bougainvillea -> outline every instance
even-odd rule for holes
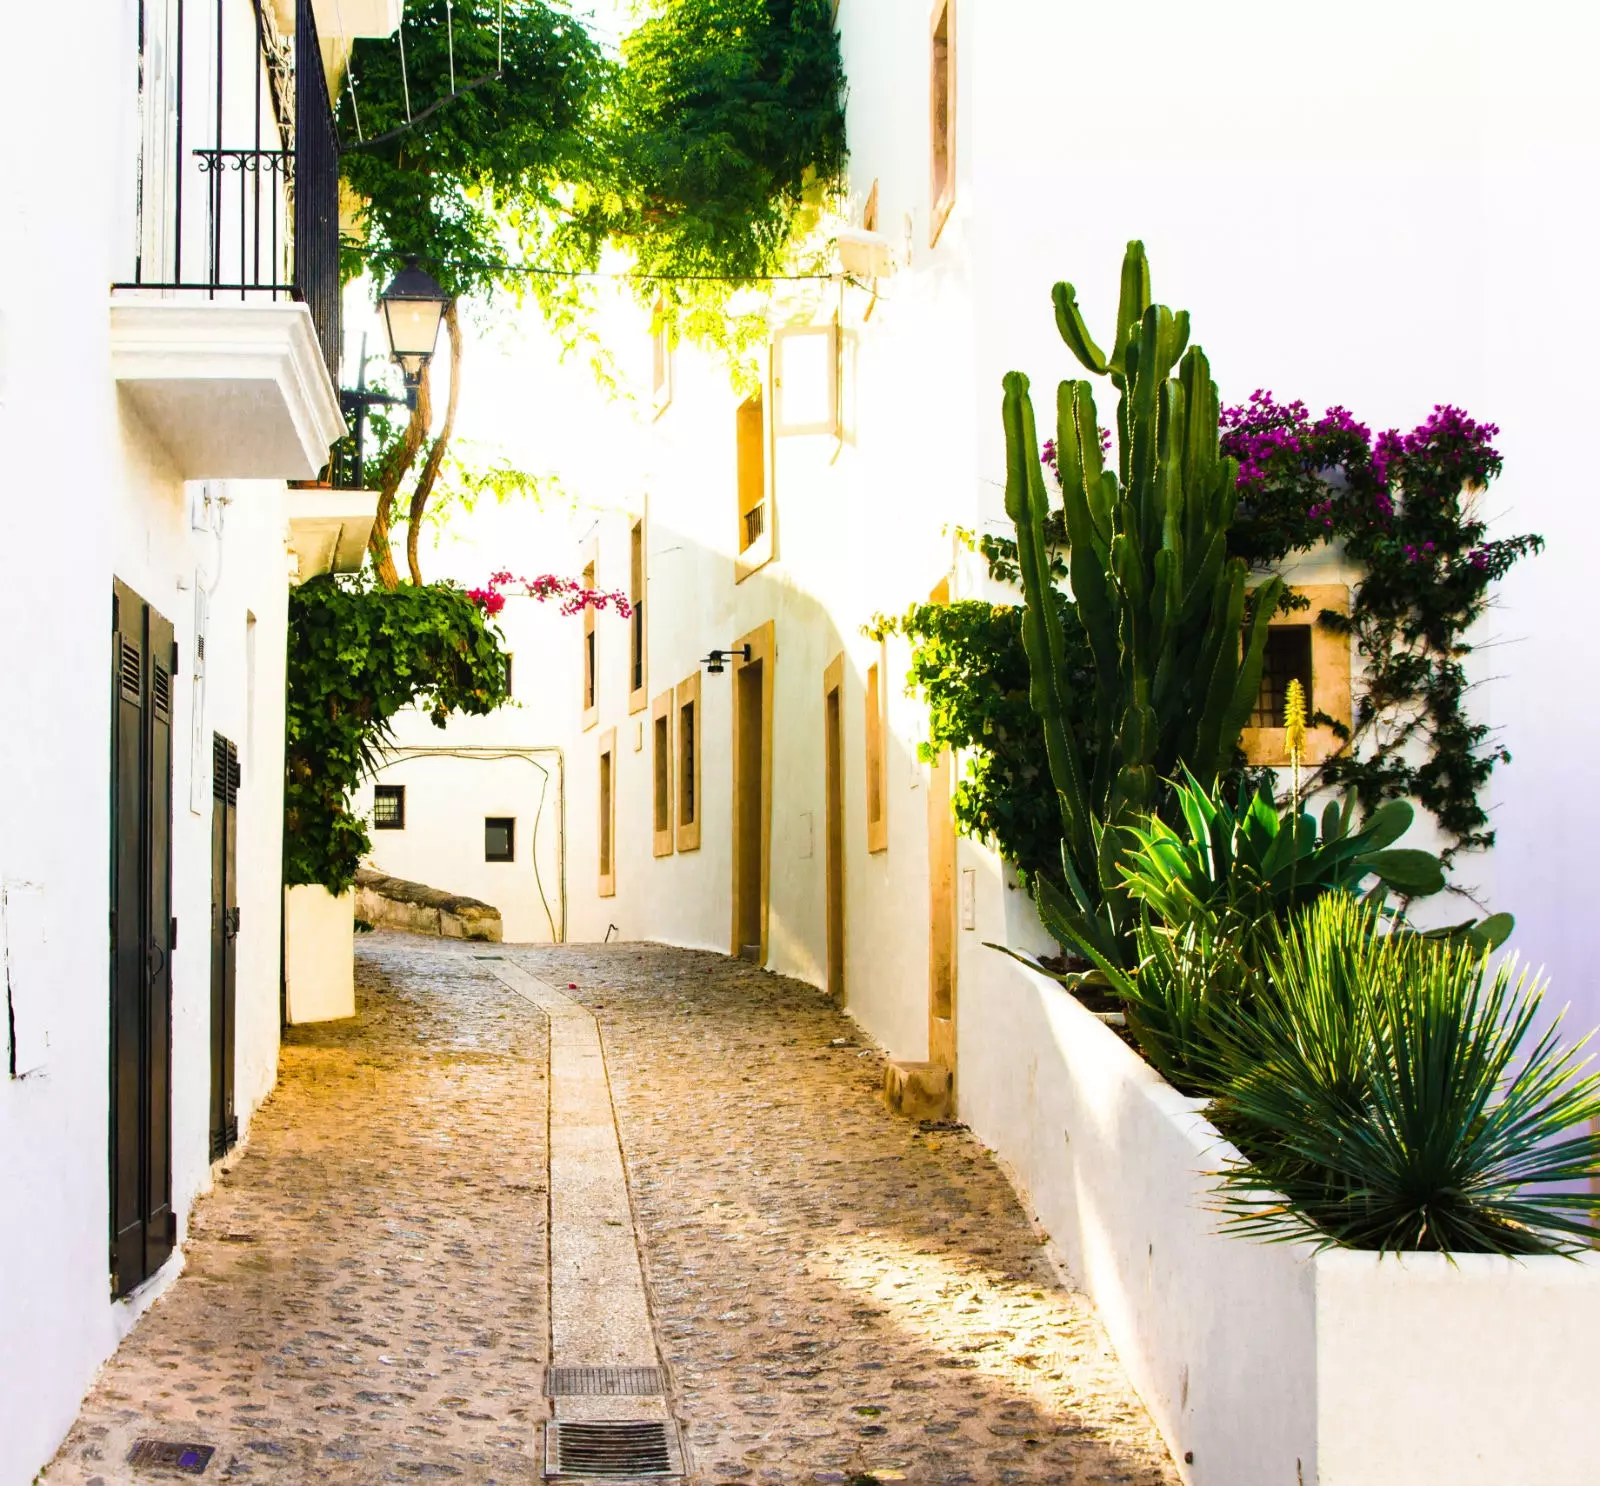
[[[1490,846],[1494,838],[1479,796],[1496,763],[1510,761],[1487,727],[1467,714],[1466,633],[1488,607],[1490,588],[1521,558],[1541,550],[1542,538],[1530,535],[1490,540],[1481,511],[1481,493],[1502,468],[1494,424],[1478,423],[1459,408],[1441,404],[1409,434],[1390,429],[1375,437],[1343,407],[1332,407],[1315,420],[1301,401],[1283,402],[1258,389],[1244,405],[1224,408],[1222,448],[1240,460],[1240,504],[1229,547],[1260,569],[1273,568],[1291,554],[1337,542],[1362,576],[1353,591],[1349,617],[1323,612],[1316,622],[1351,634],[1364,669],[1349,729],[1323,717],[1347,745],[1321,767],[1321,783],[1350,785],[1368,809],[1387,797],[1412,796],[1431,812],[1457,850]]]
[[[560,597],[562,615],[574,615],[587,608],[599,610],[612,606],[621,618],[631,618],[632,606],[628,598],[619,591],[605,591],[587,588],[576,581],[551,574],[543,574],[530,579],[513,575],[510,571],[499,571],[490,575],[486,586],[467,589],[467,595],[491,617],[498,615],[504,608],[507,596],[504,590],[510,587],[520,588],[526,596],[545,602]]]

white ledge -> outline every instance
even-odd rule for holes
[[[345,432],[337,392],[327,370],[308,307],[298,302],[248,303],[187,299],[156,299],[117,294],[111,301],[112,373],[184,479],[314,479],[326,462],[329,448]]]
[[[378,491],[319,489],[289,489],[286,500],[291,546],[299,560],[295,582],[331,572],[354,573],[362,568],[379,498]]]

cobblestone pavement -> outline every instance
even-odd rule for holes
[[[960,1486],[1177,1482],[1176,1473],[1083,1298],[1061,1287],[1005,1177],[961,1129],[921,1129],[892,1117],[877,1098],[882,1061],[817,991],[720,956],[639,945],[502,951],[594,1011],[602,1030],[655,1319],[697,1485],[895,1481]],[[358,1483],[450,1476],[481,1483],[535,1481],[545,1346],[544,1029],[536,1011],[487,975],[472,948],[380,932],[360,942],[358,1022],[290,1033],[281,1087],[257,1117],[248,1152],[198,1213],[188,1272],[109,1365],[48,1479],[77,1486],[127,1481],[126,1448],[141,1433],[220,1444],[209,1478]]]
[[[530,1441],[544,1412],[541,1394],[547,1332],[545,1282],[545,1028],[529,1007],[464,956],[428,955],[426,940],[413,961],[403,949],[358,957],[358,1019],[289,1030],[281,1058],[281,1084],[255,1117],[248,1148],[194,1215],[185,1274],[131,1334],[94,1389],[46,1481],[89,1485],[178,1478],[125,1464],[133,1441],[144,1436],[218,1446],[203,1480],[347,1484],[438,1479],[504,1484],[539,1480]]]

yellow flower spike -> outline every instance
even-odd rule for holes
[[[1299,678],[1291,678],[1287,685],[1285,697],[1285,745],[1293,770],[1295,800],[1298,805],[1300,789],[1300,769],[1307,742],[1307,718],[1304,691]]]

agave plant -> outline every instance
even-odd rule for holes
[[[1543,986],[1507,962],[1491,972],[1486,954],[1463,942],[1383,932],[1380,908],[1333,892],[1279,933],[1263,985],[1249,1003],[1216,1004],[1208,1021],[1214,1120],[1248,1160],[1224,1173],[1224,1202],[1233,1230],[1269,1240],[1303,1239],[1364,1249],[1525,1254],[1572,1252],[1600,1236],[1595,1220],[1600,1194],[1560,1187],[1600,1175],[1600,1139],[1589,1122],[1600,1116],[1600,1075],[1586,1073],[1581,1047],[1563,1048],[1556,1025],[1534,1036]]]
[[[1355,892],[1374,879],[1380,891],[1411,899],[1437,893],[1446,885],[1440,858],[1423,850],[1393,847],[1413,822],[1413,807],[1404,800],[1387,801],[1353,830],[1354,795],[1326,806],[1320,823],[1296,805],[1280,813],[1264,787],[1231,806],[1220,790],[1206,791],[1186,768],[1172,786],[1186,836],[1154,816],[1125,830],[1132,843],[1120,866],[1129,892],[1167,926],[1176,928],[1203,917],[1252,940],[1329,891]]]

